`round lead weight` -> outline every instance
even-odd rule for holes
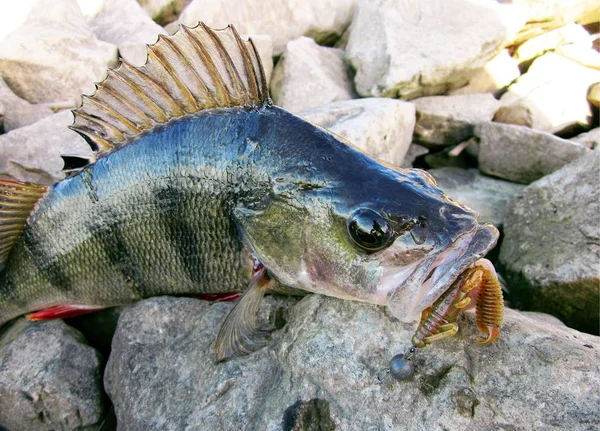
[[[399,380],[406,380],[410,379],[413,375],[415,371],[413,364],[409,361],[404,358],[405,354],[398,354],[391,359],[390,364],[389,370],[390,374],[394,379]]]

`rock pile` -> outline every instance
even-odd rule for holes
[[[117,326],[118,311],[71,321],[34,323],[19,319],[0,330],[0,429],[52,430],[108,429],[112,410],[118,429],[311,430],[388,429],[392,430],[451,429],[591,430],[600,427],[599,400],[600,206],[599,106],[600,82],[598,0],[549,1],[429,0],[232,1],[172,0],[34,0],[0,6],[0,178],[51,184],[64,178],[62,155],[91,159],[95,156],[86,142],[68,128],[81,93],[89,94],[120,57],[136,65],[145,62],[144,45],[175,31],[179,24],[194,25],[199,19],[216,28],[233,23],[241,34],[253,36],[269,77],[273,101],[344,138],[371,155],[398,166],[428,169],[448,195],[480,212],[482,221],[493,223],[503,231],[501,243],[490,255],[506,281],[508,306],[554,315],[507,309],[501,339],[491,347],[474,344],[474,317],[467,312],[458,335],[417,353],[413,380],[402,383],[374,379],[394,355],[407,349],[414,327],[396,322],[383,308],[313,295],[303,299],[269,297],[260,317],[274,331],[270,345],[250,356],[215,365],[211,355],[218,329],[232,305],[185,298],[153,298],[125,308]]]

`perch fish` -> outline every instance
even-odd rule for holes
[[[254,317],[265,293],[307,291],[344,299],[386,305],[399,320],[410,322],[442,296],[462,273],[474,266],[495,245],[499,233],[493,225],[478,223],[476,212],[446,197],[429,174],[419,169],[401,169],[373,159],[340,138],[272,104],[260,59],[251,40],[243,41],[232,26],[217,31],[201,24],[193,28],[183,26],[172,36],[160,36],[157,43],[149,47],[147,63],[138,69],[123,61],[74,112],[73,130],[82,135],[96,152],[96,159],[51,187],[8,181],[0,181],[0,325],[28,312],[32,318],[58,317],[129,303],[156,295],[221,294],[229,292],[245,292],[222,326],[215,348],[217,361],[254,351],[265,342]],[[436,327],[426,335],[441,332]]]

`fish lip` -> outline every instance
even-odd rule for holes
[[[415,314],[430,306],[449,288],[459,275],[484,256],[496,245],[499,235],[497,228],[490,224],[478,225],[476,229],[462,235],[443,251],[437,255],[435,259],[428,267],[427,274],[422,280],[422,286],[413,304],[412,310]]]

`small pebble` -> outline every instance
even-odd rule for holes
[[[391,376],[395,379],[400,381],[409,379],[413,376],[415,371],[414,366],[410,361],[405,359],[403,354],[398,354],[391,359],[390,364],[389,371]]]

